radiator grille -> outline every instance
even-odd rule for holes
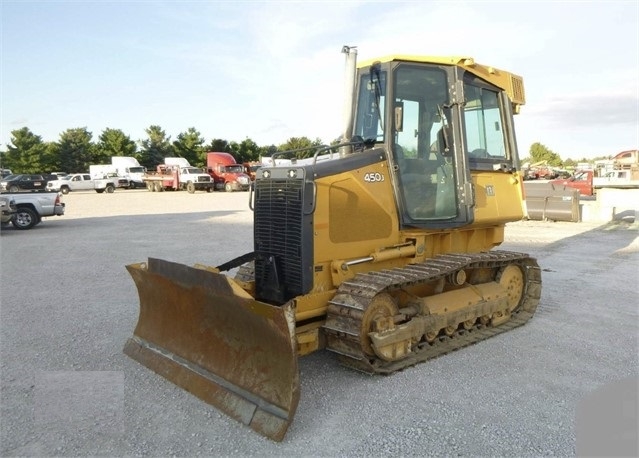
[[[255,206],[254,239],[256,255],[255,266],[256,293],[261,299],[273,302],[284,302],[304,292],[305,286],[305,265],[303,252],[306,245],[304,238],[304,179],[263,179],[255,181]]]

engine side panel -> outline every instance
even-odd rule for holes
[[[472,177],[475,193],[474,226],[497,225],[502,225],[508,222],[520,220],[524,217],[521,175],[501,172],[482,172],[472,171]]]

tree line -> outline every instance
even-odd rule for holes
[[[532,164],[545,161],[547,165],[558,168],[564,168],[568,169],[575,168],[580,163],[593,163],[597,160],[601,160],[610,159],[610,156],[600,156],[592,159],[582,158],[578,160],[574,160],[570,158],[564,160],[556,153],[544,145],[538,142],[532,144],[528,152],[529,156],[521,159],[521,163],[532,163]],[[523,156],[521,152],[519,156]]]
[[[173,141],[160,126],[152,125],[145,130],[147,137],[136,142],[119,129],[106,128],[94,142],[92,133],[85,127],[68,129],[61,134],[58,142],[45,142],[27,127],[11,131],[11,138],[6,151],[0,151],[0,166],[4,169],[10,169],[14,173],[47,173],[58,171],[71,173],[88,171],[90,165],[111,164],[111,156],[122,156],[135,157],[141,165],[153,171],[157,165],[163,163],[165,157],[184,157],[192,166],[201,167],[206,166],[206,153],[210,151],[227,152],[233,155],[238,163],[259,161],[260,157],[271,156],[274,152],[318,146],[322,144],[320,139],[312,140],[306,137],[292,137],[280,145],[259,146],[252,140],[247,138],[239,143],[222,139],[213,139],[207,144],[199,131],[192,127],[181,133]]]
[[[141,165],[154,171],[157,165],[163,163],[165,157],[184,157],[192,166],[201,167],[206,166],[206,152],[213,151],[231,153],[238,163],[257,161],[276,152],[319,146],[323,142],[318,138],[312,140],[306,137],[293,137],[279,145],[260,146],[248,138],[240,142],[229,141],[222,139],[214,139],[207,143],[198,130],[192,127],[181,133],[173,141],[159,125],[151,125],[145,131],[147,138],[135,142],[120,129],[106,128],[94,143],[92,134],[86,127],[68,129],[61,134],[58,142],[45,142],[27,127],[11,131],[11,138],[6,151],[0,151],[0,166],[4,169],[10,169],[14,173],[35,173],[59,171],[72,173],[88,171],[90,165],[111,164],[111,156],[124,156],[135,157]],[[562,160],[560,156],[539,142],[532,144],[528,152],[529,156],[522,159],[521,163],[546,161],[549,166],[569,168],[576,166],[578,162],[570,159]],[[593,162],[584,158],[580,162]],[[607,159],[606,155],[595,159]]]

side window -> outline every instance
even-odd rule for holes
[[[472,85],[465,83],[464,87],[465,95],[464,118],[466,128],[465,132],[468,154],[471,159],[493,159],[502,160],[506,158],[506,146],[503,123],[501,116],[498,93],[489,89]]]
[[[91,179],[90,176],[91,175],[83,175],[83,179],[85,180],[89,180]]]
[[[360,80],[358,102],[355,124],[354,135],[360,136],[365,140],[380,142],[384,142],[384,131],[385,121],[384,116],[385,110],[386,88],[386,72],[372,72],[372,74],[366,74],[362,75]]]

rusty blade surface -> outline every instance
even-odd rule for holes
[[[299,378],[295,336],[294,312],[290,304],[278,307],[257,301],[242,289],[231,279],[224,275],[171,262],[150,258],[148,263],[126,265],[137,286],[140,302],[140,316],[133,336],[125,344],[124,353],[179,386],[265,436],[277,441],[282,440],[295,413],[299,399]]]

